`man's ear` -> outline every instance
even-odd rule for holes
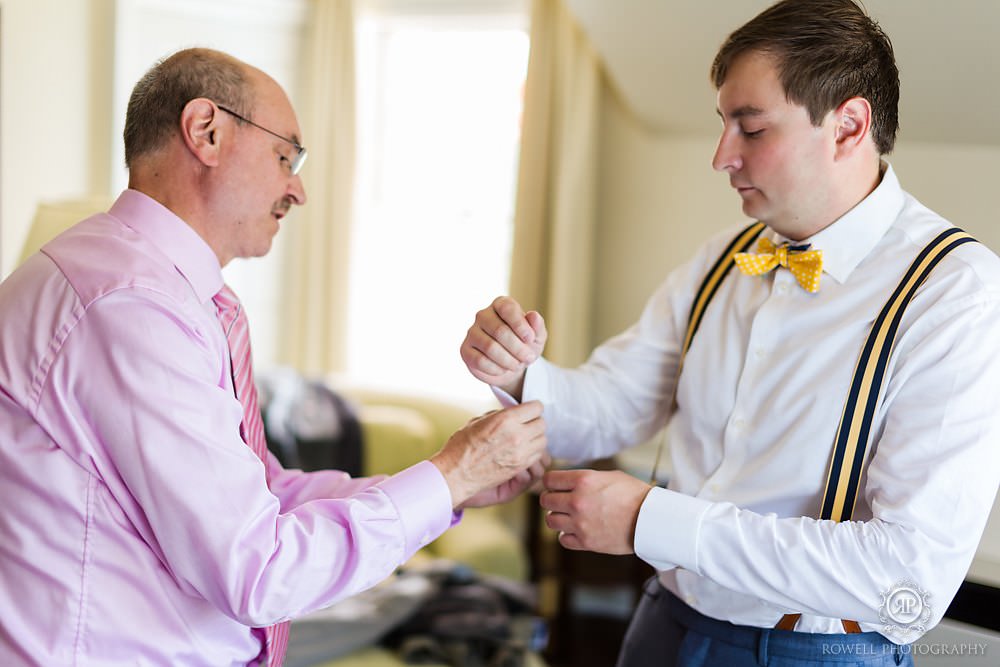
[[[221,115],[215,105],[209,100],[205,98],[196,98],[189,101],[182,110],[180,120],[180,126],[181,134],[185,144],[194,156],[206,166],[213,167],[219,165],[220,143],[218,120]]]
[[[872,118],[871,105],[864,97],[854,97],[845,101],[833,111],[833,119],[835,123],[836,159],[843,159],[854,155],[867,140],[871,140],[870,134]]]

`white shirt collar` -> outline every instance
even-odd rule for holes
[[[875,247],[897,218],[904,205],[904,193],[890,164],[883,162],[883,173],[880,184],[864,199],[833,223],[800,243],[807,243],[823,252],[823,271],[840,283],[844,283],[852,272]]]

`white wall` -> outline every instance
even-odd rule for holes
[[[602,109],[598,210],[599,217],[594,342],[602,340],[631,324],[638,316],[647,297],[671,269],[685,261],[702,241],[713,233],[745,219],[725,177],[713,172],[710,163],[715,146],[714,139],[652,133],[640,126],[613,95],[608,95]]]
[[[904,187],[924,204],[967,231],[996,252],[1000,252],[1000,200],[997,195],[1000,170],[1000,145],[980,145],[909,143],[904,140],[898,143],[896,150],[890,159]]]
[[[74,197],[107,190],[110,82],[106,74],[111,52],[111,0],[3,0],[0,4],[0,184],[0,278],[13,269],[37,202]]]

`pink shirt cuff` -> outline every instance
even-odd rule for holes
[[[444,478],[436,466],[428,461],[422,461],[380,482],[377,486],[391,499],[399,514],[405,537],[405,560],[460,521],[462,513],[453,511],[450,491]]]

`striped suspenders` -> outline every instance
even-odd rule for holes
[[[679,378],[685,356],[693,338],[700,324],[704,312],[719,286],[735,264],[733,258],[736,253],[745,252],[765,227],[764,223],[756,222],[743,230],[732,240],[711,268],[697,291],[689,316],[688,325],[680,354],[677,376]]]
[[[866,456],[873,419],[880,389],[897,330],[904,310],[916,291],[939,261],[950,251],[962,244],[976,241],[971,236],[956,227],[942,233],[923,249],[911,265],[875,320],[859,358],[836,437],[819,518],[843,521],[851,519],[857,496],[859,483]]]
[[[834,442],[819,518],[838,522],[850,520],[856,503],[860,480],[867,456],[872,425],[881,386],[903,312],[919,287],[942,258],[959,245],[976,241],[969,235],[956,227],[940,234],[919,253],[878,315],[860,354]],[[759,236],[765,225],[758,222],[746,228],[735,237],[709,271],[696,293],[679,359],[675,395],[686,353],[699,326],[704,312],[719,286],[734,264],[733,255],[746,249]],[[801,614],[784,615],[776,628],[793,630]],[[861,632],[855,621],[843,620],[846,632]]]

